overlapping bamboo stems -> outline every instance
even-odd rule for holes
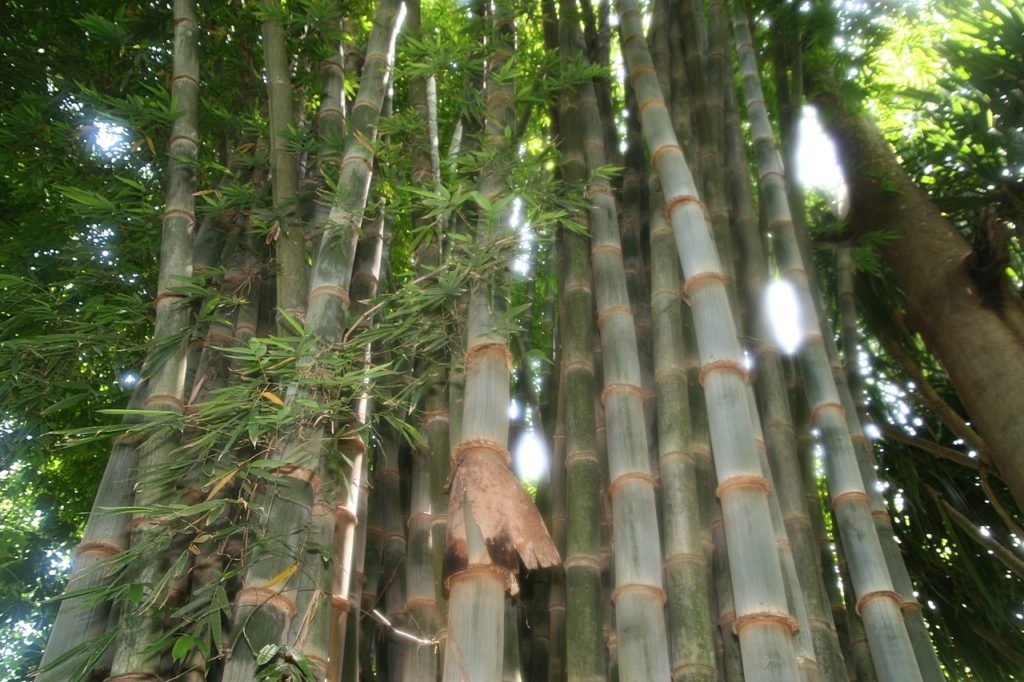
[[[741,352],[725,286],[726,282],[703,206],[676,139],[641,31],[641,14],[634,0],[620,1],[624,53],[629,71],[630,83],[637,93],[644,135],[667,198],[665,208],[675,234],[685,280],[684,290],[690,301],[695,320],[710,429],[727,541],[744,670],[749,679],[793,679],[798,676],[791,634],[797,623],[789,613],[768,504],[769,484],[763,475],[752,429]]]
[[[343,474],[325,504],[330,506],[334,521],[331,545],[333,552],[330,581],[331,607],[328,679],[342,680],[345,663],[357,660],[357,652],[349,647],[350,641],[358,642],[358,628],[351,626],[359,620],[355,605],[361,602],[361,584],[356,575],[361,568],[360,558],[365,556],[365,524],[368,464],[365,429],[371,419],[372,401],[367,393],[356,399],[354,420],[343,426],[336,442],[342,461]],[[381,203],[378,207],[379,214],[365,231],[358,243],[349,291],[354,313],[364,326],[372,324],[372,317],[366,317],[370,302],[377,296],[383,267],[389,222],[384,207]],[[367,370],[373,362],[374,349],[366,348],[364,366]]]
[[[566,457],[566,370],[565,358],[559,361],[559,386],[556,405],[556,413],[552,441],[551,472],[551,510],[549,524],[553,540],[559,552],[566,556],[568,513]],[[566,597],[565,572],[564,566],[557,566],[548,570],[550,582],[548,596],[548,664],[540,679],[560,680],[565,678],[567,648],[565,642]],[[559,273],[566,270],[566,249],[560,246],[557,253]],[[566,314],[564,307],[565,297],[560,290],[559,320],[565,320]],[[559,279],[560,286],[564,286],[565,279],[563,275]],[[565,349],[560,346],[560,353],[566,353]]]
[[[566,668],[568,680],[593,680],[603,677],[605,670],[604,642],[601,630],[601,601],[602,597],[600,548],[601,474],[596,445],[595,387],[593,360],[593,306],[592,271],[589,240],[583,235],[563,225],[559,234],[561,317],[559,328],[560,370],[563,384],[560,395],[564,397],[564,443],[565,489],[554,494],[565,495],[566,523],[564,534]],[[581,120],[576,94],[566,89],[559,96],[559,124],[562,159],[561,176],[569,187],[582,188],[587,180],[587,166],[584,158]],[[560,7],[559,37],[562,68],[568,76],[577,54],[577,14],[574,0],[562,0]],[[582,226],[590,223],[586,211],[578,210],[572,219]]]
[[[673,680],[714,680],[718,678],[714,643],[709,555],[705,552],[702,523],[701,496],[697,486],[698,475],[691,439],[689,396],[685,352],[681,331],[683,327],[682,289],[678,261],[674,251],[674,235],[660,211],[664,198],[652,180],[650,250],[655,382],[658,409],[659,451],[666,589],[668,601],[669,645]]]
[[[941,681],[944,676],[924,621],[922,607],[916,598],[914,588],[895,537],[891,519],[882,496],[870,444],[865,437],[861,420],[860,407],[854,399],[848,377],[859,383],[859,373],[856,368],[857,348],[856,309],[852,294],[853,286],[853,265],[848,250],[837,261],[840,309],[846,365],[840,362],[830,323],[823,318],[822,333],[828,335],[826,347],[832,362],[832,372],[845,413],[847,426],[870,503],[871,514],[892,582],[902,601],[901,606],[906,626],[922,676],[927,680]]]
[[[199,149],[197,126],[199,98],[197,41],[198,30],[194,3],[189,0],[176,0],[174,4],[174,42],[171,90],[177,114],[168,144],[167,180],[165,184],[166,206],[163,216],[153,344],[174,344],[173,348],[153,370],[143,408],[182,415],[187,340],[181,332],[188,327],[190,308],[175,288],[183,285],[191,274],[194,216],[195,166]],[[134,679],[135,675],[159,675],[161,655],[152,647],[159,642],[164,632],[163,611],[154,605],[162,602],[167,555],[162,549],[152,553],[151,561],[140,562],[133,581],[143,584],[145,598],[140,609],[127,606],[122,610],[110,680]],[[175,430],[161,429],[140,445],[138,456],[138,482],[133,506],[151,509],[171,501],[175,487],[156,478],[171,460],[178,444]],[[167,530],[162,518],[137,515],[131,522],[131,545],[148,546]]]
[[[115,438],[81,541],[72,552],[70,578],[62,601],[47,642],[36,678],[37,682],[60,682],[71,677],[75,671],[88,664],[91,657],[90,642],[98,644],[107,628],[111,612],[111,601],[106,599],[92,602],[85,594],[109,583],[112,574],[109,562],[128,547],[130,516],[115,510],[132,505],[138,457],[138,445],[142,434],[129,431]],[[129,410],[141,409],[148,388],[145,381],[135,388],[128,405]],[[125,417],[124,422],[128,424],[142,421],[137,417]]]
[[[873,524],[869,503],[853,446],[821,333],[821,328],[809,288],[808,277],[795,237],[781,164],[763,99],[756,59],[746,18],[741,11],[735,11],[733,22],[750,123],[758,159],[759,177],[765,213],[772,234],[780,267],[797,291],[804,323],[799,359],[814,423],[821,430],[826,450],[826,471],[835,518],[846,547],[860,614],[864,620],[880,679],[914,680],[922,678],[900,610],[902,599],[894,590],[877,534],[871,532]]]
[[[591,176],[587,187],[590,198],[591,254],[602,355],[603,400],[613,525],[615,588],[611,596],[615,607],[619,676],[629,680],[668,679],[670,674],[660,543],[650,540],[660,537],[654,486],[644,425],[643,396],[635,326],[627,290],[614,193],[608,180],[595,173],[605,162],[602,125],[592,84],[586,81],[580,90],[584,156]]]
[[[295,125],[295,110],[289,68],[285,29],[282,22],[288,11],[279,0],[264,0],[262,10],[266,16],[261,27],[268,99],[272,194],[274,211],[277,222],[276,248],[277,272],[277,304],[279,311],[284,311],[298,319],[302,319],[306,309],[308,276],[304,230],[297,211],[298,175],[297,158],[288,148],[289,129]],[[281,332],[288,329],[279,325]]]
[[[806,605],[815,651],[823,680],[840,679],[846,672],[822,577],[821,563],[805,495],[810,493],[817,501],[816,488],[804,489],[795,431],[789,407],[788,391],[780,351],[773,338],[768,315],[764,309],[767,259],[754,212],[747,158],[739,125],[735,91],[730,89],[726,97],[726,128],[725,147],[728,176],[733,209],[733,222],[742,252],[740,277],[747,310],[747,325],[755,342],[755,383],[765,430],[767,451],[780,508]]]
[[[462,680],[488,682],[500,679],[502,672],[502,655],[494,646],[504,638],[504,592],[513,585],[520,558],[528,569],[553,565],[559,560],[538,512],[508,469],[508,407],[511,360],[506,338],[500,328],[507,297],[507,273],[499,272],[484,273],[472,286],[468,305],[465,395],[459,445],[454,450],[446,543],[446,580],[450,590],[449,611],[449,635],[445,653],[444,678],[447,682]],[[514,23],[511,7],[499,2],[492,7],[491,49],[485,86],[484,147],[491,153],[510,148],[505,131],[513,128],[515,113],[515,87],[505,71],[513,52]],[[486,250],[507,234],[510,202],[500,201],[508,190],[499,159],[491,156],[480,173],[479,190],[493,208],[483,212],[477,231],[477,244]],[[505,499],[499,510],[495,494]]]
[[[380,581],[384,599],[384,614],[392,626],[385,634],[387,646],[388,678],[391,682],[401,681],[407,659],[408,643],[396,635],[395,629],[405,629],[407,615],[405,609],[405,557],[407,545],[405,534],[406,516],[403,509],[401,490],[402,468],[400,464],[400,436],[389,423],[379,429],[378,438],[379,442],[374,463],[375,493],[380,495],[383,540]]]
[[[234,647],[225,668],[225,680],[252,680],[256,654],[263,645],[280,641],[294,616],[295,608],[287,579],[282,579],[295,563],[294,555],[311,517],[313,497],[320,483],[318,471],[327,440],[324,423],[300,420],[280,445],[269,454],[278,464],[275,478],[266,494],[264,508],[265,536],[274,541],[249,557],[244,585],[236,597]],[[300,371],[316,374],[317,354],[341,340],[350,300],[348,290],[352,275],[358,232],[368,192],[377,121],[385,93],[396,36],[397,0],[381,0],[376,10],[358,95],[351,114],[351,126],[345,150],[337,192],[314,264],[308,299],[307,332],[317,339],[317,350],[299,361]],[[309,392],[301,383],[288,388],[289,402]],[[278,276],[278,289],[295,280]]]

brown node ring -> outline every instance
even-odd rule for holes
[[[746,614],[737,617],[733,624],[732,629],[735,634],[739,635],[744,628],[754,625],[777,625],[787,627],[792,632],[796,632],[799,628],[799,622],[788,613],[782,613],[767,611]]]
[[[771,484],[763,475],[741,474],[731,476],[721,483],[716,489],[716,497],[721,498],[723,494],[729,490],[736,488],[755,488],[770,494],[773,488]]]
[[[473,366],[485,354],[496,350],[505,357],[508,370],[512,371],[514,360],[511,352],[505,343],[499,342],[487,342],[475,344],[465,352],[465,365],[467,369]]]
[[[718,360],[706,364],[701,367],[698,380],[701,386],[705,386],[705,380],[712,372],[722,370],[738,374],[744,383],[748,382],[749,376],[747,372],[740,363],[732,360]]]
[[[616,604],[618,600],[624,593],[634,592],[642,593],[655,598],[663,605],[667,602],[667,596],[664,590],[658,587],[644,584],[630,584],[621,586],[614,590],[611,596],[611,601]]]
[[[467,454],[471,450],[484,450],[492,453],[496,455],[507,465],[511,465],[511,456],[507,448],[498,442],[489,439],[480,438],[461,441],[452,452],[452,462],[457,465]]]
[[[879,599],[889,599],[894,601],[901,609],[904,601],[901,595],[894,591],[890,590],[877,590],[868,593],[860,597],[857,601],[855,607],[855,611],[858,616],[862,616],[862,608],[872,601]]]

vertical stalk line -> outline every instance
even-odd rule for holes
[[[684,290],[691,303],[698,340],[702,375],[730,563],[737,618],[736,622],[747,679],[792,680],[798,677],[791,633],[798,624],[789,613],[768,502],[770,485],[763,475],[751,423],[746,384],[747,380],[723,272],[704,207],[676,138],[641,31],[641,15],[635,0],[620,0],[623,44],[631,84],[637,93],[643,132],[666,197],[665,210],[674,232],[685,279]]]
[[[308,280],[304,232],[296,205],[298,191],[297,158],[287,147],[290,128],[295,126],[295,113],[286,42],[286,33],[281,20],[289,12],[279,0],[264,0],[263,7],[266,17],[261,27],[268,97],[272,197],[277,226],[276,242],[277,276],[277,304],[279,309],[298,319],[303,319],[307,304],[306,297]]]
[[[683,325],[682,287],[672,230],[658,209],[663,205],[663,195],[652,179],[650,251],[655,383],[658,414],[660,476],[665,560],[665,577],[668,602],[669,644],[673,680],[717,680],[717,670],[712,624],[712,602],[709,557],[705,551],[702,525],[701,494],[698,490],[698,475],[691,435],[689,398],[685,349],[681,332]]]
[[[664,680],[670,677],[662,559],[655,494],[655,479],[652,475],[643,407],[643,393],[635,324],[628,292],[613,189],[607,179],[594,172],[605,164],[603,130],[592,83],[583,82],[579,97],[582,119],[584,157],[590,174],[588,192],[590,197],[591,253],[603,366],[603,402],[609,467],[609,486],[612,505],[615,585],[612,595],[615,611],[619,676],[626,680]]]
[[[61,682],[72,677],[90,658],[89,642],[94,642],[98,645],[111,617],[111,602],[107,599],[91,602],[85,593],[108,584],[112,578],[112,560],[128,547],[130,515],[115,510],[132,505],[138,458],[138,446],[144,435],[130,428],[115,439],[87,521],[82,540],[72,552],[70,577],[39,666],[36,682]],[[147,385],[145,381],[135,388],[127,406],[129,410],[141,409],[147,392]],[[142,423],[139,417],[125,417],[125,424]],[[63,662],[54,664],[65,656]]]
[[[559,362],[559,389],[556,397],[555,422],[552,443],[551,480],[551,503],[550,526],[553,540],[559,553],[566,554],[566,531],[568,515],[566,457],[566,416],[565,412],[567,363],[563,357]],[[562,680],[566,674],[566,652],[565,635],[566,601],[565,570],[562,565],[549,569],[550,583],[548,598],[548,665],[539,679]],[[565,292],[565,277],[559,275],[560,296],[559,317],[563,329],[567,318],[564,306]],[[560,245],[557,253],[559,273],[566,271],[566,248]],[[565,348],[560,348],[561,353],[565,353]]]
[[[745,14],[736,8],[733,22],[741,73],[757,158],[764,210],[780,267],[797,291],[805,324],[799,359],[814,423],[821,431],[826,449],[826,469],[834,515],[845,545],[859,611],[863,618],[880,680],[911,680],[922,678],[901,612],[902,598],[894,589],[878,535],[874,531],[870,505],[845,417],[846,411],[840,401],[809,284],[809,277],[796,240],[781,162],[767,113],[749,27]]]
[[[445,554],[446,582],[449,588],[449,633],[444,662],[445,681],[493,682],[502,675],[502,656],[494,643],[503,641],[505,590],[514,588],[520,559],[528,569],[556,565],[560,560],[538,511],[509,470],[508,433],[508,408],[511,361],[506,335],[500,329],[507,300],[508,276],[503,263],[492,273],[480,273],[470,292],[467,323],[466,379],[460,440],[453,454]],[[515,126],[515,86],[505,71],[514,50],[514,16],[509,5],[499,1],[492,9],[491,51],[485,85],[484,147],[490,150],[511,150],[505,131]],[[486,250],[508,233],[508,188],[497,156],[487,161],[480,174],[479,191],[493,206],[500,203],[506,207],[483,212],[478,226],[477,245]]]
[[[394,629],[405,630],[407,615],[405,609],[405,558],[407,546],[405,532],[405,516],[402,503],[402,473],[400,463],[400,436],[389,423],[380,428],[379,443],[374,463],[375,487],[380,496],[383,538],[380,582],[384,600],[384,613],[393,627],[385,633],[387,652],[389,682],[398,682],[403,679],[403,673],[407,660],[409,644],[395,635]]]
[[[864,436],[863,421],[868,418],[863,412],[863,403],[854,399],[854,392],[860,396],[863,392],[857,367],[857,314],[853,290],[853,264],[850,246],[841,246],[837,251],[837,270],[841,324],[845,363],[840,362],[831,327],[827,321],[823,322],[823,334],[828,334],[827,348],[832,362],[833,373],[843,406],[846,411],[846,421],[868,495],[870,499],[871,514],[892,581],[902,600],[901,606],[907,629],[922,675],[926,680],[940,682],[944,676],[924,620],[922,606],[916,599],[914,587],[895,537],[895,533],[879,485],[870,443]]]
[[[174,42],[171,92],[178,116],[173,123],[168,147],[167,178],[165,184],[166,206],[163,217],[153,345],[174,343],[174,349],[153,370],[142,408],[181,415],[184,410],[184,382],[186,367],[187,340],[181,332],[188,327],[190,308],[174,288],[184,284],[192,271],[192,235],[195,223],[194,203],[195,171],[199,149],[197,125],[199,99],[196,9],[192,0],[174,0]],[[155,607],[165,596],[160,594],[169,557],[165,551],[154,551],[146,562],[141,559],[133,569],[133,581],[143,584],[146,609],[123,606],[109,680],[159,679],[161,658],[159,652],[151,650],[164,633],[163,610]],[[151,508],[173,501],[174,486],[146,478],[159,476],[171,461],[178,444],[175,429],[161,429],[140,445],[138,456],[138,480],[133,506]],[[136,515],[131,522],[131,546],[153,546],[167,530],[166,520],[155,516]]]
[[[348,642],[358,634],[358,628],[349,628],[354,618],[357,622],[362,585],[356,573],[361,571],[360,559],[365,556],[365,524],[368,462],[365,430],[371,419],[372,404],[369,395],[362,395],[356,400],[354,420],[342,428],[335,442],[343,463],[341,480],[332,481],[334,489],[324,496],[323,504],[330,507],[334,519],[332,540],[333,558],[331,565],[331,617],[329,626],[328,677],[331,681],[343,679],[343,669],[347,660],[356,660],[358,653],[348,648]],[[377,296],[385,257],[384,246],[388,238],[389,222],[385,216],[385,208],[382,203],[378,208],[379,213],[358,243],[349,293],[353,306],[353,313],[367,326],[372,325],[373,319],[364,317],[370,302]],[[368,370],[373,362],[374,348],[365,349],[364,368]]]
[[[596,442],[595,389],[593,358],[593,298],[590,242],[585,236],[564,225],[559,228],[559,252],[563,266],[560,274],[562,303],[559,346],[564,401],[565,459],[567,511],[567,525],[564,536],[566,610],[565,615],[567,679],[573,682],[603,679],[605,672],[604,644],[601,629],[601,566],[600,549],[601,475]],[[561,169],[562,179],[570,188],[582,188],[588,180],[579,107],[574,92],[567,88],[559,96],[559,122],[562,162]],[[559,42],[562,67],[568,77],[577,53],[577,18],[575,0],[561,0],[560,5]],[[588,214],[581,208],[571,219],[578,224],[589,225]]]
[[[774,341],[765,304],[765,286],[768,280],[767,259],[759,231],[750,184],[749,167],[740,129],[735,91],[731,87],[726,96],[726,167],[733,208],[733,221],[742,257],[737,261],[741,264],[740,281],[746,304],[746,325],[754,342],[755,380],[764,427],[767,452],[786,533],[791,546],[799,585],[803,592],[817,660],[824,680],[840,680],[846,672],[822,577],[820,558],[804,493],[817,498],[816,487],[805,491],[782,359],[778,346]]]
[[[263,645],[280,641],[296,612],[289,580],[280,578],[295,566],[295,551],[303,539],[303,531],[310,522],[314,496],[320,484],[319,467],[329,439],[321,422],[298,416],[296,425],[291,428],[280,445],[271,449],[270,456],[276,463],[275,476],[264,495],[264,537],[274,540],[249,554],[243,587],[236,596],[234,646],[225,667],[224,680],[252,681],[255,669],[255,655]],[[298,363],[300,373],[316,374],[317,355],[342,339],[350,299],[349,292],[359,228],[369,188],[377,120],[382,107],[397,31],[398,0],[381,0],[377,5],[358,94],[351,113],[351,126],[342,163],[338,189],[315,260],[307,303],[307,332],[318,341],[313,352]],[[287,401],[293,402],[309,395],[310,389],[300,382],[288,389]]]

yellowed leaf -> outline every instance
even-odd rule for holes
[[[265,391],[261,393],[262,397],[272,403],[279,406],[284,404],[283,400],[270,391]]]
[[[299,566],[299,563],[294,563],[283,570],[271,579],[264,587],[271,587],[286,580],[296,572]]]
[[[233,478],[238,470],[237,468],[230,471],[219,479],[217,481],[211,489],[206,499],[209,500],[214,498]]]

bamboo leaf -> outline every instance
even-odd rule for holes
[[[264,587],[271,587],[283,582],[290,578],[299,568],[299,563],[293,563],[273,577]]]

